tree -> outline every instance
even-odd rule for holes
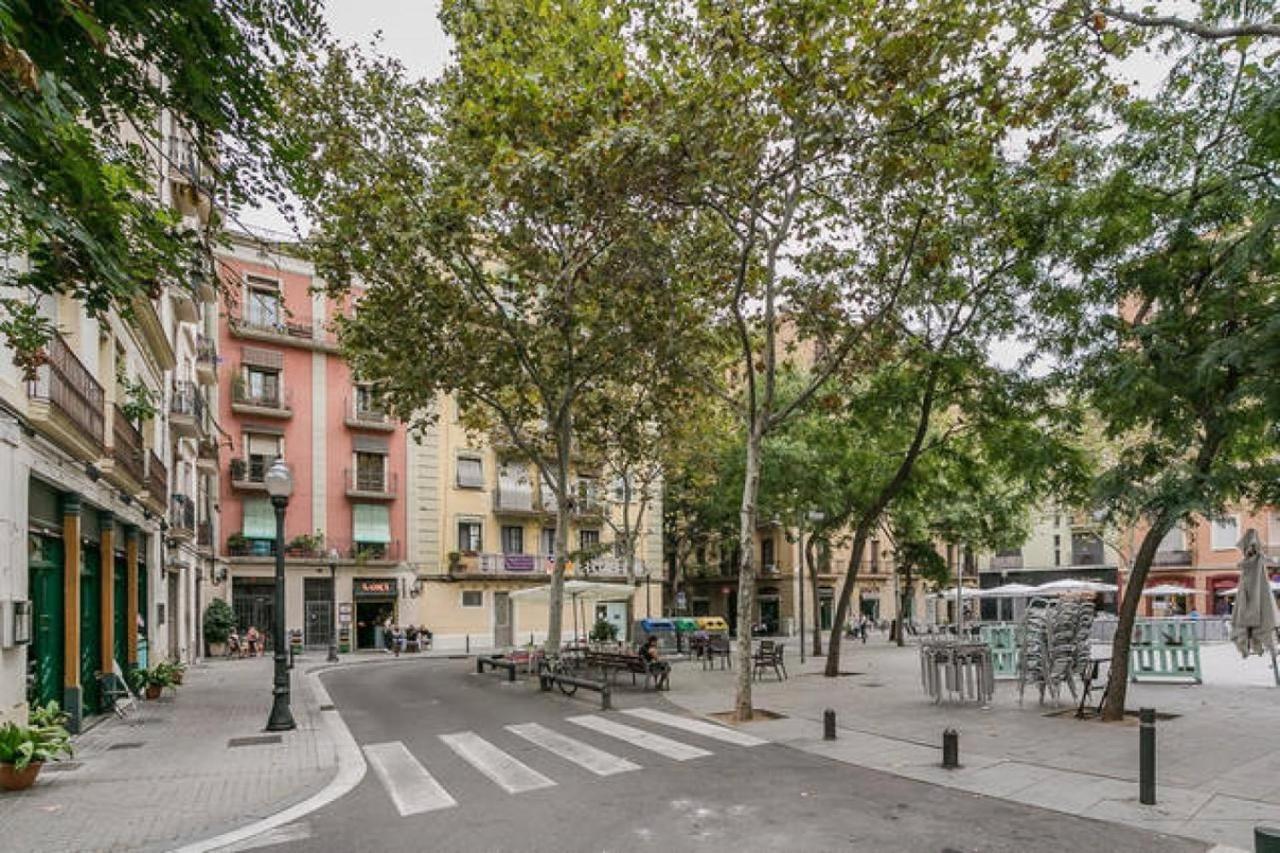
[[[1258,57],[1268,46],[1242,38],[1226,46],[1196,42],[1177,58],[1163,88],[1150,99],[1133,98],[1116,109],[1124,134],[1083,160],[1083,191],[1069,231],[1078,284],[1066,283],[1055,300],[1069,309],[1044,329],[1118,449],[1095,482],[1094,499],[1112,526],[1140,525],[1142,532],[1120,606],[1104,720],[1119,720],[1124,713],[1131,635],[1142,589],[1161,539],[1177,523],[1197,515],[1213,516],[1234,503],[1274,500],[1277,471],[1276,406],[1280,399],[1277,290],[1280,259],[1277,243],[1280,200],[1275,181],[1280,158],[1280,125],[1276,124],[1280,75]],[[1084,325],[1073,319],[1088,311],[1098,319]]]
[[[0,152],[0,255],[25,258],[25,263],[0,266],[0,335],[15,351],[15,361],[28,372],[40,364],[54,325],[37,312],[36,301],[43,294],[65,294],[81,301],[92,315],[115,308],[128,316],[133,299],[157,295],[159,286],[171,282],[189,287],[202,278],[213,284],[210,233],[198,233],[158,198],[152,173],[159,167],[187,165],[171,158],[169,142],[155,136],[162,116],[168,116],[174,143],[190,142],[203,171],[200,191],[236,203],[275,193],[278,163],[289,155],[289,140],[271,133],[276,107],[267,82],[273,71],[325,36],[315,0],[224,0],[214,3],[192,0],[86,3],[75,0],[16,0],[0,7]]]
[[[625,3],[547,5],[461,0],[446,6],[441,18],[455,45],[456,61],[432,87],[410,81],[397,63],[336,49],[318,69],[305,69],[288,81],[291,129],[305,135],[314,161],[296,182],[318,227],[309,245],[318,270],[338,293],[360,279],[359,312],[341,323],[343,347],[358,375],[377,383],[396,413],[419,427],[439,416],[438,398],[451,394],[466,425],[501,442],[540,471],[544,490],[556,498],[556,559],[551,585],[547,649],[560,648],[562,594],[571,520],[579,506],[571,472],[588,431],[580,427],[581,414],[603,406],[599,396],[646,378],[640,369],[657,342],[690,340],[677,332],[698,322],[671,275],[674,219],[655,199],[663,153],[649,127],[660,96],[634,68]]]

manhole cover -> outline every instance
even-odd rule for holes
[[[113,744],[106,749],[109,751],[131,749],[141,748],[145,744],[141,742],[123,742],[119,743]]]
[[[276,744],[281,743],[283,738],[279,735],[262,735],[256,736],[233,738],[228,740],[228,748],[242,747],[247,746]]]

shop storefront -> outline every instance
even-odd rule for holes
[[[397,620],[398,583],[395,578],[354,578],[353,583],[353,596],[356,626],[356,646],[357,650],[384,648],[383,627],[389,620],[394,624]]]

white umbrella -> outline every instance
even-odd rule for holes
[[[1143,589],[1142,596],[1160,597],[1190,595],[1196,593],[1195,589],[1176,584],[1162,584]]]
[[[1117,588],[1113,585],[1099,582],[1068,578],[1043,584],[1035,588],[1037,595],[1053,595],[1075,593],[1092,593],[1113,592]]]
[[[1216,595],[1227,597],[1232,597],[1237,595],[1239,587],[1232,587],[1232,588],[1217,591]],[[1280,592],[1280,580],[1272,580],[1270,583],[1270,588],[1273,593]]]
[[[975,589],[966,587],[961,589],[962,598],[973,598],[980,597],[982,591]],[[951,598],[955,598],[957,588],[953,587],[949,589],[937,592],[935,596],[942,599]]]
[[[979,590],[980,597],[1007,598],[1029,597],[1037,593],[1037,588],[1029,585],[1014,583],[1010,583],[1001,586]]]
[[[591,582],[582,580],[565,580],[563,587],[564,595],[571,601],[574,623],[575,641],[578,636],[578,602],[625,601],[630,600],[635,590],[628,585],[612,583]],[[547,585],[511,592],[509,598],[514,600],[535,603],[549,603],[551,585]]]

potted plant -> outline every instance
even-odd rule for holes
[[[0,788],[11,791],[27,789],[34,783],[44,762],[57,760],[63,755],[71,755],[73,751],[68,732],[60,722],[49,722],[55,720],[66,719],[52,702],[52,709],[34,709],[32,715],[33,725],[23,726],[10,722],[0,728]]]
[[[607,620],[603,619],[598,619],[592,628],[589,636],[591,640],[599,642],[606,642],[615,640],[617,635],[617,629],[615,625]]]
[[[210,603],[205,612],[203,620],[203,636],[208,648],[210,656],[225,656],[227,652],[226,644],[235,625],[234,614],[231,607],[224,599],[215,598]]]
[[[319,552],[323,543],[323,535],[319,530],[312,534],[300,534],[288,542],[286,546],[286,554],[290,556],[307,557],[316,556]]]
[[[229,554],[233,556],[240,556],[246,554],[249,548],[249,541],[240,531],[229,535],[227,539],[227,549]]]
[[[136,669],[130,673],[130,679],[135,690],[143,693],[148,700],[155,700],[159,698],[163,689],[173,685],[172,674],[163,662],[148,669]]]
[[[186,668],[186,664],[179,661],[175,662],[162,662],[156,667],[163,670],[168,677],[171,685],[178,686],[182,684],[184,675]]]

